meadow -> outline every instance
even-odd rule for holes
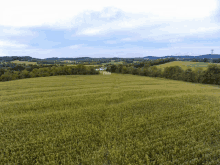
[[[189,69],[187,68],[192,68],[190,69],[195,70],[197,68],[201,68],[202,70],[206,70],[208,66],[211,63],[203,62],[198,62],[182,61],[172,61],[174,62],[170,62],[165,64],[157,65],[157,68],[161,69],[160,68],[163,70],[166,67],[175,66],[179,66],[184,70]],[[218,65],[220,65],[219,63]]]
[[[219,85],[209,85],[192,83],[158,78],[146,77],[135,75],[119,74],[113,73],[107,76],[101,75],[68,75],[22,79],[5,82],[0,82],[0,161],[4,164],[21,164],[25,165],[34,164],[72,164],[76,165],[131,164],[161,165],[172,164],[216,164],[220,162],[220,91]]]
[[[96,67],[103,66],[105,65],[83,65],[87,67],[91,66]],[[78,66],[75,64],[71,64],[73,65],[70,64],[66,66]]]
[[[37,62],[32,62],[24,61],[14,60],[16,61],[12,61],[11,63],[20,64],[24,64],[28,65],[32,64],[33,65],[37,65]]]
[[[113,65],[123,64],[123,61],[117,62],[111,61],[113,62],[103,63],[102,62],[103,67],[104,65],[108,65],[113,64],[111,65],[115,64]]]

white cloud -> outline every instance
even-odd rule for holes
[[[15,28],[9,27],[1,28],[0,26],[0,36],[7,36],[5,35],[10,36],[18,36],[20,35],[25,36],[34,36],[36,33],[29,30],[22,30]]]
[[[149,15],[157,17],[161,20],[168,19],[172,22],[178,19],[179,20],[196,19],[208,17],[216,10],[217,4],[217,0],[182,0],[184,1],[176,0],[153,0],[138,0],[134,1],[128,0],[113,0],[109,1],[97,0],[89,1],[91,0],[81,0],[75,3],[75,1],[67,0],[57,1],[59,0],[40,0],[36,1],[22,0],[8,0],[1,3],[0,10],[0,25],[9,26],[20,27],[45,26],[59,26],[63,28],[68,28],[76,26],[74,21],[73,23],[73,18],[82,12],[91,10],[96,11],[102,11],[103,8],[108,7],[115,7],[127,13]],[[116,9],[109,11],[103,12],[101,16],[106,18],[114,16],[117,11]],[[131,26],[131,23],[128,22],[126,26]]]
[[[110,32],[117,31],[128,30],[126,31],[133,29],[143,26],[151,26],[153,25],[148,22],[147,18],[126,18],[129,16],[127,16],[122,20],[118,20],[111,22],[95,26],[97,27],[89,27],[85,29],[87,30],[81,30],[77,32],[76,31],[76,35],[95,35],[106,34]],[[137,17],[141,15],[136,15],[132,17]],[[157,22],[154,23],[157,24]]]
[[[133,39],[129,38],[125,38],[120,41],[131,41]]]
[[[0,47],[6,47],[19,48],[23,48],[28,46],[24,44],[19,44],[15,42],[5,41],[0,41]]]
[[[197,33],[210,32],[215,32],[219,30],[220,30],[220,26],[217,26],[213,27],[200,27],[197,29],[192,29],[191,28],[190,33]]]
[[[115,40],[107,40],[109,41],[105,41],[104,43],[109,44],[115,44],[119,43]]]
[[[83,46],[83,44],[78,44],[80,45],[74,45],[68,47],[71,49],[77,49]]]
[[[110,54],[115,55],[119,52],[126,54],[149,52],[162,55],[167,54],[171,54],[176,52],[183,53],[187,51],[192,52],[200,52],[215,46],[202,43],[198,44],[188,45],[180,42],[191,38],[196,39],[201,38],[208,39],[219,38],[220,27],[220,23],[213,20],[211,16],[217,9],[217,0],[165,0],[138,0],[134,1],[130,0],[123,0],[119,1],[113,0],[110,1],[96,0],[91,1],[87,0],[80,0],[77,4],[73,1],[69,0],[45,0],[32,1],[26,0],[8,0],[1,3],[0,8],[0,37],[3,39],[0,42],[0,47],[4,48],[2,51],[14,54],[35,55],[33,54],[50,56],[50,54],[59,55],[74,53],[78,55]],[[18,37],[30,36],[40,43],[43,37],[49,44],[53,39],[60,40],[56,37],[64,37],[59,35],[50,35],[49,29],[54,29],[69,30],[73,30],[69,36],[73,33],[75,33],[74,39],[79,39],[87,37],[99,40],[97,35],[112,35],[119,37],[115,40],[108,40],[103,42],[107,44],[114,44],[126,42],[141,41],[147,41],[153,43],[150,47],[154,47],[154,43],[168,43],[172,47],[157,49],[134,47],[122,49],[112,48],[106,49],[87,47],[82,46],[82,44],[77,45],[67,46],[61,49],[29,49],[28,45],[22,44],[18,42],[14,42],[14,39],[22,40]],[[35,33],[28,28],[41,27],[48,29],[35,38]],[[31,39],[25,40],[25,42],[31,41]],[[11,37],[13,41],[7,39]],[[4,38],[8,40],[3,41]]]
[[[183,41],[180,39],[170,39],[169,42],[173,43]]]
[[[90,28],[92,29],[87,29],[80,32],[77,32],[77,35],[91,35],[89,36],[93,35],[101,34],[99,33],[103,30],[100,29]]]
[[[3,56],[7,56],[1,48],[0,51],[0,57]]]

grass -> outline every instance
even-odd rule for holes
[[[89,66],[88,67],[90,66],[97,67],[101,65],[86,65],[82,64],[85,66]],[[73,64],[74,65],[69,64],[71,65],[66,65],[69,66],[78,66]],[[103,65],[102,64],[102,66],[103,66]]]
[[[0,82],[0,159],[3,164],[73,164],[101,165],[106,164],[200,164],[209,162],[215,164],[220,160],[220,90],[218,86],[212,85],[196,84],[159,78],[152,78],[133,75],[125,75],[112,73],[111,76],[97,75],[74,75],[45,77],[25,79],[6,82]]]
[[[102,65],[103,65],[113,64],[111,65],[115,64],[113,65],[123,64],[123,61],[119,61],[121,62],[114,62],[102,63]]]
[[[187,68],[191,68],[193,70],[197,69],[195,68],[200,68],[204,70],[207,69],[207,68],[210,63],[200,62],[196,62],[180,61],[172,61],[174,62],[170,62],[165,64],[157,65],[157,69],[158,68],[164,69],[165,67],[174,66],[179,66],[184,70],[189,69]],[[218,65],[220,65],[219,63]]]
[[[12,61],[11,63],[20,64],[24,64],[25,62],[26,65],[30,64],[37,65],[37,62],[32,62],[24,61],[14,60],[16,61]]]

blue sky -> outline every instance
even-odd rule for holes
[[[80,2],[69,0],[40,0],[36,1],[24,0],[7,0],[0,4],[0,56],[30,56],[35,58],[66,57],[74,58],[79,57],[86,57],[97,58],[104,57],[108,58],[113,57],[129,58],[136,57],[155,56],[180,55],[197,55],[210,54],[212,49],[214,49],[214,54],[220,54],[220,2],[217,0],[137,0],[112,0],[109,2],[101,0],[80,0]]]

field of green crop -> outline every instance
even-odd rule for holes
[[[164,69],[166,67],[175,66],[179,66],[184,70],[189,69],[187,68],[191,68],[193,70],[197,69],[195,68],[200,68],[204,70],[207,69],[207,68],[210,63],[202,62],[197,62],[181,61],[174,61],[172,62],[167,63],[165,64],[157,65],[157,69],[158,68]],[[220,65],[219,63],[218,65]]]
[[[101,65],[83,65],[89,67],[90,66],[97,67]],[[74,64],[72,64],[74,65],[69,64],[69,65],[66,66],[78,66]],[[103,66],[103,65],[102,64],[102,66]]]
[[[109,76],[99,75],[76,75],[43,77],[24,79],[6,82],[0,82],[0,162],[3,164],[20,164],[24,165],[37,164],[74,164],[78,165],[129,164],[156,164],[160,165],[165,164],[216,164],[220,162],[220,90],[217,85],[212,85],[196,84],[160,78],[152,78],[134,75],[125,75],[113,73]]]
[[[24,61],[14,60],[16,61],[12,61],[11,63],[20,64],[24,64],[24,62],[27,66],[29,64],[36,65],[37,65],[37,62],[32,62]]]
[[[123,64],[123,61],[119,61],[121,62],[114,62],[102,63],[102,65],[103,65],[113,64],[111,65],[115,64],[113,65]]]

